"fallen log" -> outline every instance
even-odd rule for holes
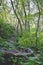
[[[2,52],[5,54],[10,54],[16,56],[20,56],[29,55],[29,56],[33,54],[33,51],[31,49],[27,48],[28,49],[20,50],[0,50]]]
[[[17,62],[14,64],[17,65],[18,61],[19,58],[22,58],[24,62],[25,60],[27,60],[26,56],[32,56],[33,55],[33,51],[31,49],[24,49],[24,50],[4,50],[2,49],[0,50],[3,53],[3,56],[5,58],[5,63],[0,65],[5,65],[6,62],[8,63],[6,65],[13,65],[13,62],[12,62],[9,64],[8,58],[10,58],[12,55],[13,57],[17,57]],[[24,60],[24,59],[26,59]]]

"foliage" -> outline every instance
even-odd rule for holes
[[[12,33],[13,35],[14,33],[14,31],[12,26],[4,22],[5,21],[0,19],[0,36],[3,38],[8,39]]]
[[[10,0],[9,5],[8,4],[7,0],[1,0],[3,1],[0,0],[0,50],[2,49],[3,50],[16,50],[14,49],[19,50],[22,48],[31,48],[33,51],[34,56],[32,57],[28,56],[30,57],[26,56],[24,56],[28,59],[26,61],[24,57],[22,57],[18,58],[14,56],[10,55],[12,56],[8,58],[9,63],[10,62],[14,62],[14,65],[15,65],[15,63],[18,65],[43,65],[43,0],[24,0],[26,1],[22,0]],[[4,63],[6,59],[4,58],[3,57],[3,53],[0,51],[0,62]]]
[[[25,47],[29,47],[33,46],[34,48],[36,41],[36,34],[35,29],[31,29],[31,32],[30,32],[27,30],[23,32],[22,36],[19,40],[20,45]],[[40,45],[43,45],[43,40],[42,42],[43,38],[43,32],[39,32],[41,33],[38,32],[38,41],[37,40],[38,44],[38,47],[43,47]]]

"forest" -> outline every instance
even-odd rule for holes
[[[0,0],[0,65],[43,65],[43,0]]]

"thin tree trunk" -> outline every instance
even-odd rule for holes
[[[30,0],[28,3],[29,14],[28,15],[30,14]],[[30,32],[30,24],[28,20],[28,26]]]
[[[36,46],[37,48],[38,36],[38,31],[39,27],[40,17],[40,10],[39,5],[37,0],[36,1],[39,12],[38,20],[37,24],[36,33]]]
[[[24,4],[24,1],[22,0],[22,5],[24,10],[25,18],[25,29],[26,31],[27,22],[26,17],[26,15],[27,17],[26,12]]]
[[[12,0],[11,1],[12,7],[15,14],[18,20],[18,22],[20,25],[21,31],[22,29],[22,27],[21,22],[17,14],[15,8],[14,10],[14,6]]]
[[[2,0],[0,0],[0,7],[2,3]]]

